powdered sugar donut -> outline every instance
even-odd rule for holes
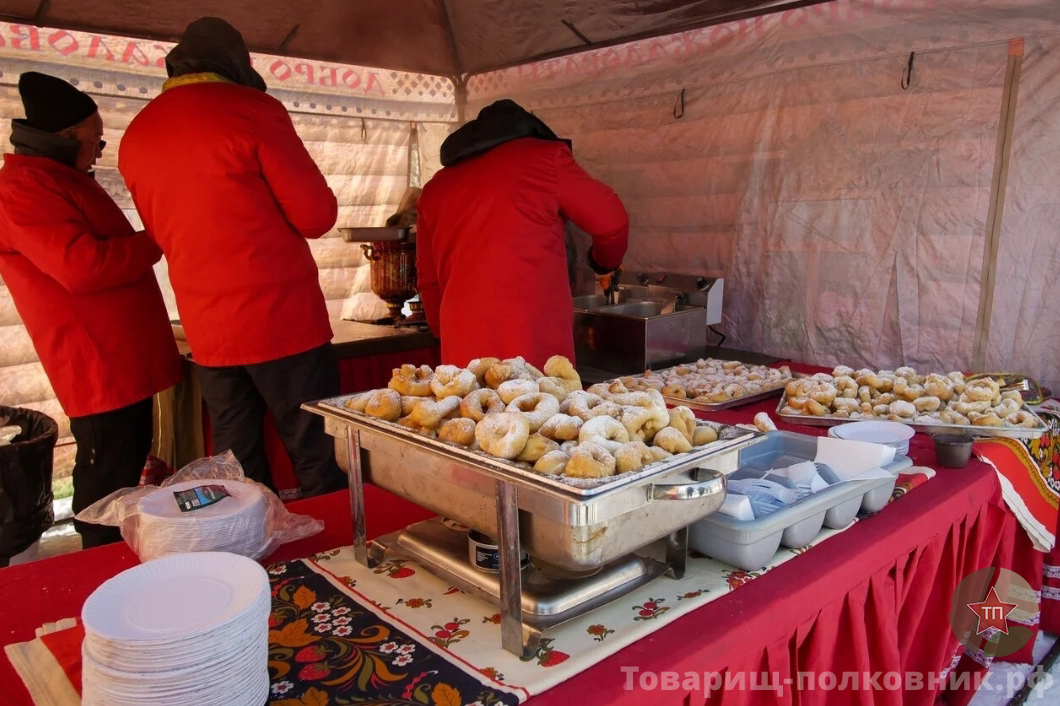
[[[548,438],[558,441],[568,441],[577,439],[583,422],[581,418],[560,413],[554,415],[539,427],[539,433]]]
[[[411,420],[425,428],[432,429],[437,427],[443,419],[460,409],[461,398],[455,395],[437,401],[425,399],[415,406],[410,414]]]
[[[559,402],[554,396],[544,393],[537,392],[521,395],[511,400],[506,409],[509,412],[521,412],[526,416],[531,433],[537,432],[544,423],[559,412]]]
[[[592,418],[591,410],[596,407],[604,403],[604,399],[595,394],[584,391],[576,391],[569,394],[562,405],[560,411],[580,418],[584,421]],[[567,409],[563,410],[564,404]]]
[[[516,398],[525,395],[540,393],[537,381],[522,379],[503,381],[496,389],[502,400],[506,405],[511,403]]]
[[[604,478],[614,475],[616,466],[616,460],[610,452],[600,445],[592,442],[579,444],[574,450],[565,468],[565,475],[569,477],[584,478]]]
[[[374,417],[383,419],[387,421],[397,421],[401,416],[401,395],[395,390],[389,388],[374,391],[369,397],[364,408],[364,413]]]
[[[692,450],[692,443],[680,430],[673,427],[666,427],[656,434],[654,441],[654,445],[674,454],[687,452]]]
[[[543,369],[545,376],[558,378],[564,381],[564,386],[568,392],[582,389],[582,385],[580,376],[574,368],[570,361],[564,356],[556,355],[551,357],[547,360]]]
[[[553,440],[547,438],[538,433],[531,433],[528,438],[526,444],[523,449],[516,458],[517,461],[523,461],[534,463],[547,453],[559,449],[559,444]]]
[[[630,441],[629,434],[623,425],[615,419],[607,416],[598,416],[585,421],[579,432],[579,445],[588,442],[594,442],[608,448],[608,445],[602,442],[615,442],[619,444],[624,444]]]
[[[483,451],[497,457],[505,459],[514,459],[521,453],[527,442],[529,435],[529,423],[523,414],[515,412],[488,413],[476,426],[475,437]]]
[[[492,357],[484,357],[482,358],[477,358],[469,362],[467,369],[475,375],[480,386],[486,386],[485,373],[495,363],[500,362],[498,358]]]
[[[667,426],[671,422],[668,412],[665,408],[630,406],[623,406],[620,412],[619,421],[626,429],[631,440],[642,441],[650,441],[658,431]]]
[[[539,458],[535,463],[533,467],[534,472],[556,475],[563,475],[566,467],[570,459],[570,455],[561,450],[554,450],[546,453]]]
[[[683,434],[690,444],[691,444],[696,426],[696,419],[692,410],[686,407],[680,406],[668,410],[669,422],[668,426],[676,429]]]
[[[364,412],[368,403],[375,391],[369,391],[353,395],[344,401],[344,407],[351,410],[359,412]]]
[[[623,445],[614,453],[617,473],[624,473],[636,471],[647,465],[653,463],[655,459],[649,447],[644,443],[640,441],[634,441]]]
[[[476,422],[472,419],[464,417],[453,419],[449,419],[442,422],[438,429],[438,437],[440,440],[453,442],[462,446],[470,446],[475,439],[475,434]]]
[[[569,392],[565,385],[565,383],[561,378],[555,377],[543,377],[537,380],[538,389],[542,392],[554,396],[560,403],[564,400]]]
[[[433,394],[439,399],[455,395],[460,397],[464,397],[479,385],[475,374],[470,371],[450,365],[441,365],[436,368],[430,384]]]
[[[462,399],[460,409],[463,416],[479,422],[488,413],[504,411],[505,404],[495,390],[484,388],[471,392]]]
[[[410,364],[404,364],[399,368],[393,369],[393,375],[388,384],[389,388],[396,391],[402,395],[425,397],[433,395],[430,384],[434,373],[429,366],[424,365],[417,367]]]

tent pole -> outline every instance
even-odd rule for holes
[[[1024,49],[1024,38],[1010,39],[1006,75],[1003,89],[990,201],[987,219],[986,241],[984,245],[980,284],[979,304],[977,313],[971,369],[979,371],[986,370],[996,273],[996,264],[999,245],[1011,147]]]
[[[466,120],[467,98],[467,83],[468,77],[466,74],[461,76],[453,78],[454,88],[454,97],[457,116],[457,125],[463,125]]]

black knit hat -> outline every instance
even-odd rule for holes
[[[49,133],[55,133],[78,124],[98,111],[98,107],[92,98],[65,81],[46,74],[35,72],[27,72],[20,75],[18,88],[23,104],[26,116],[22,124]]]
[[[172,77],[195,73],[210,72],[218,73],[236,83],[262,91],[266,91],[266,85],[260,74],[252,68],[249,51],[240,32],[224,20],[213,17],[204,17],[189,23],[179,43],[170,51],[165,60],[168,75]]]

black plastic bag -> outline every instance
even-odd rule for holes
[[[31,546],[54,521],[52,483],[52,471],[54,451],[58,436],[58,426],[55,420],[44,414],[33,410],[0,406],[0,426],[18,425],[23,430],[6,445],[0,445],[0,566],[7,566],[10,558]]]

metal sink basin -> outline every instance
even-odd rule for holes
[[[609,305],[602,293],[578,296],[573,297],[573,307],[575,311],[593,311],[605,307],[648,299],[649,287],[633,286],[621,286],[616,294],[616,303]]]
[[[644,301],[631,301],[611,306],[606,306],[595,310],[597,313],[638,318],[648,318],[701,308],[688,305],[677,304],[672,301],[648,300]]]

